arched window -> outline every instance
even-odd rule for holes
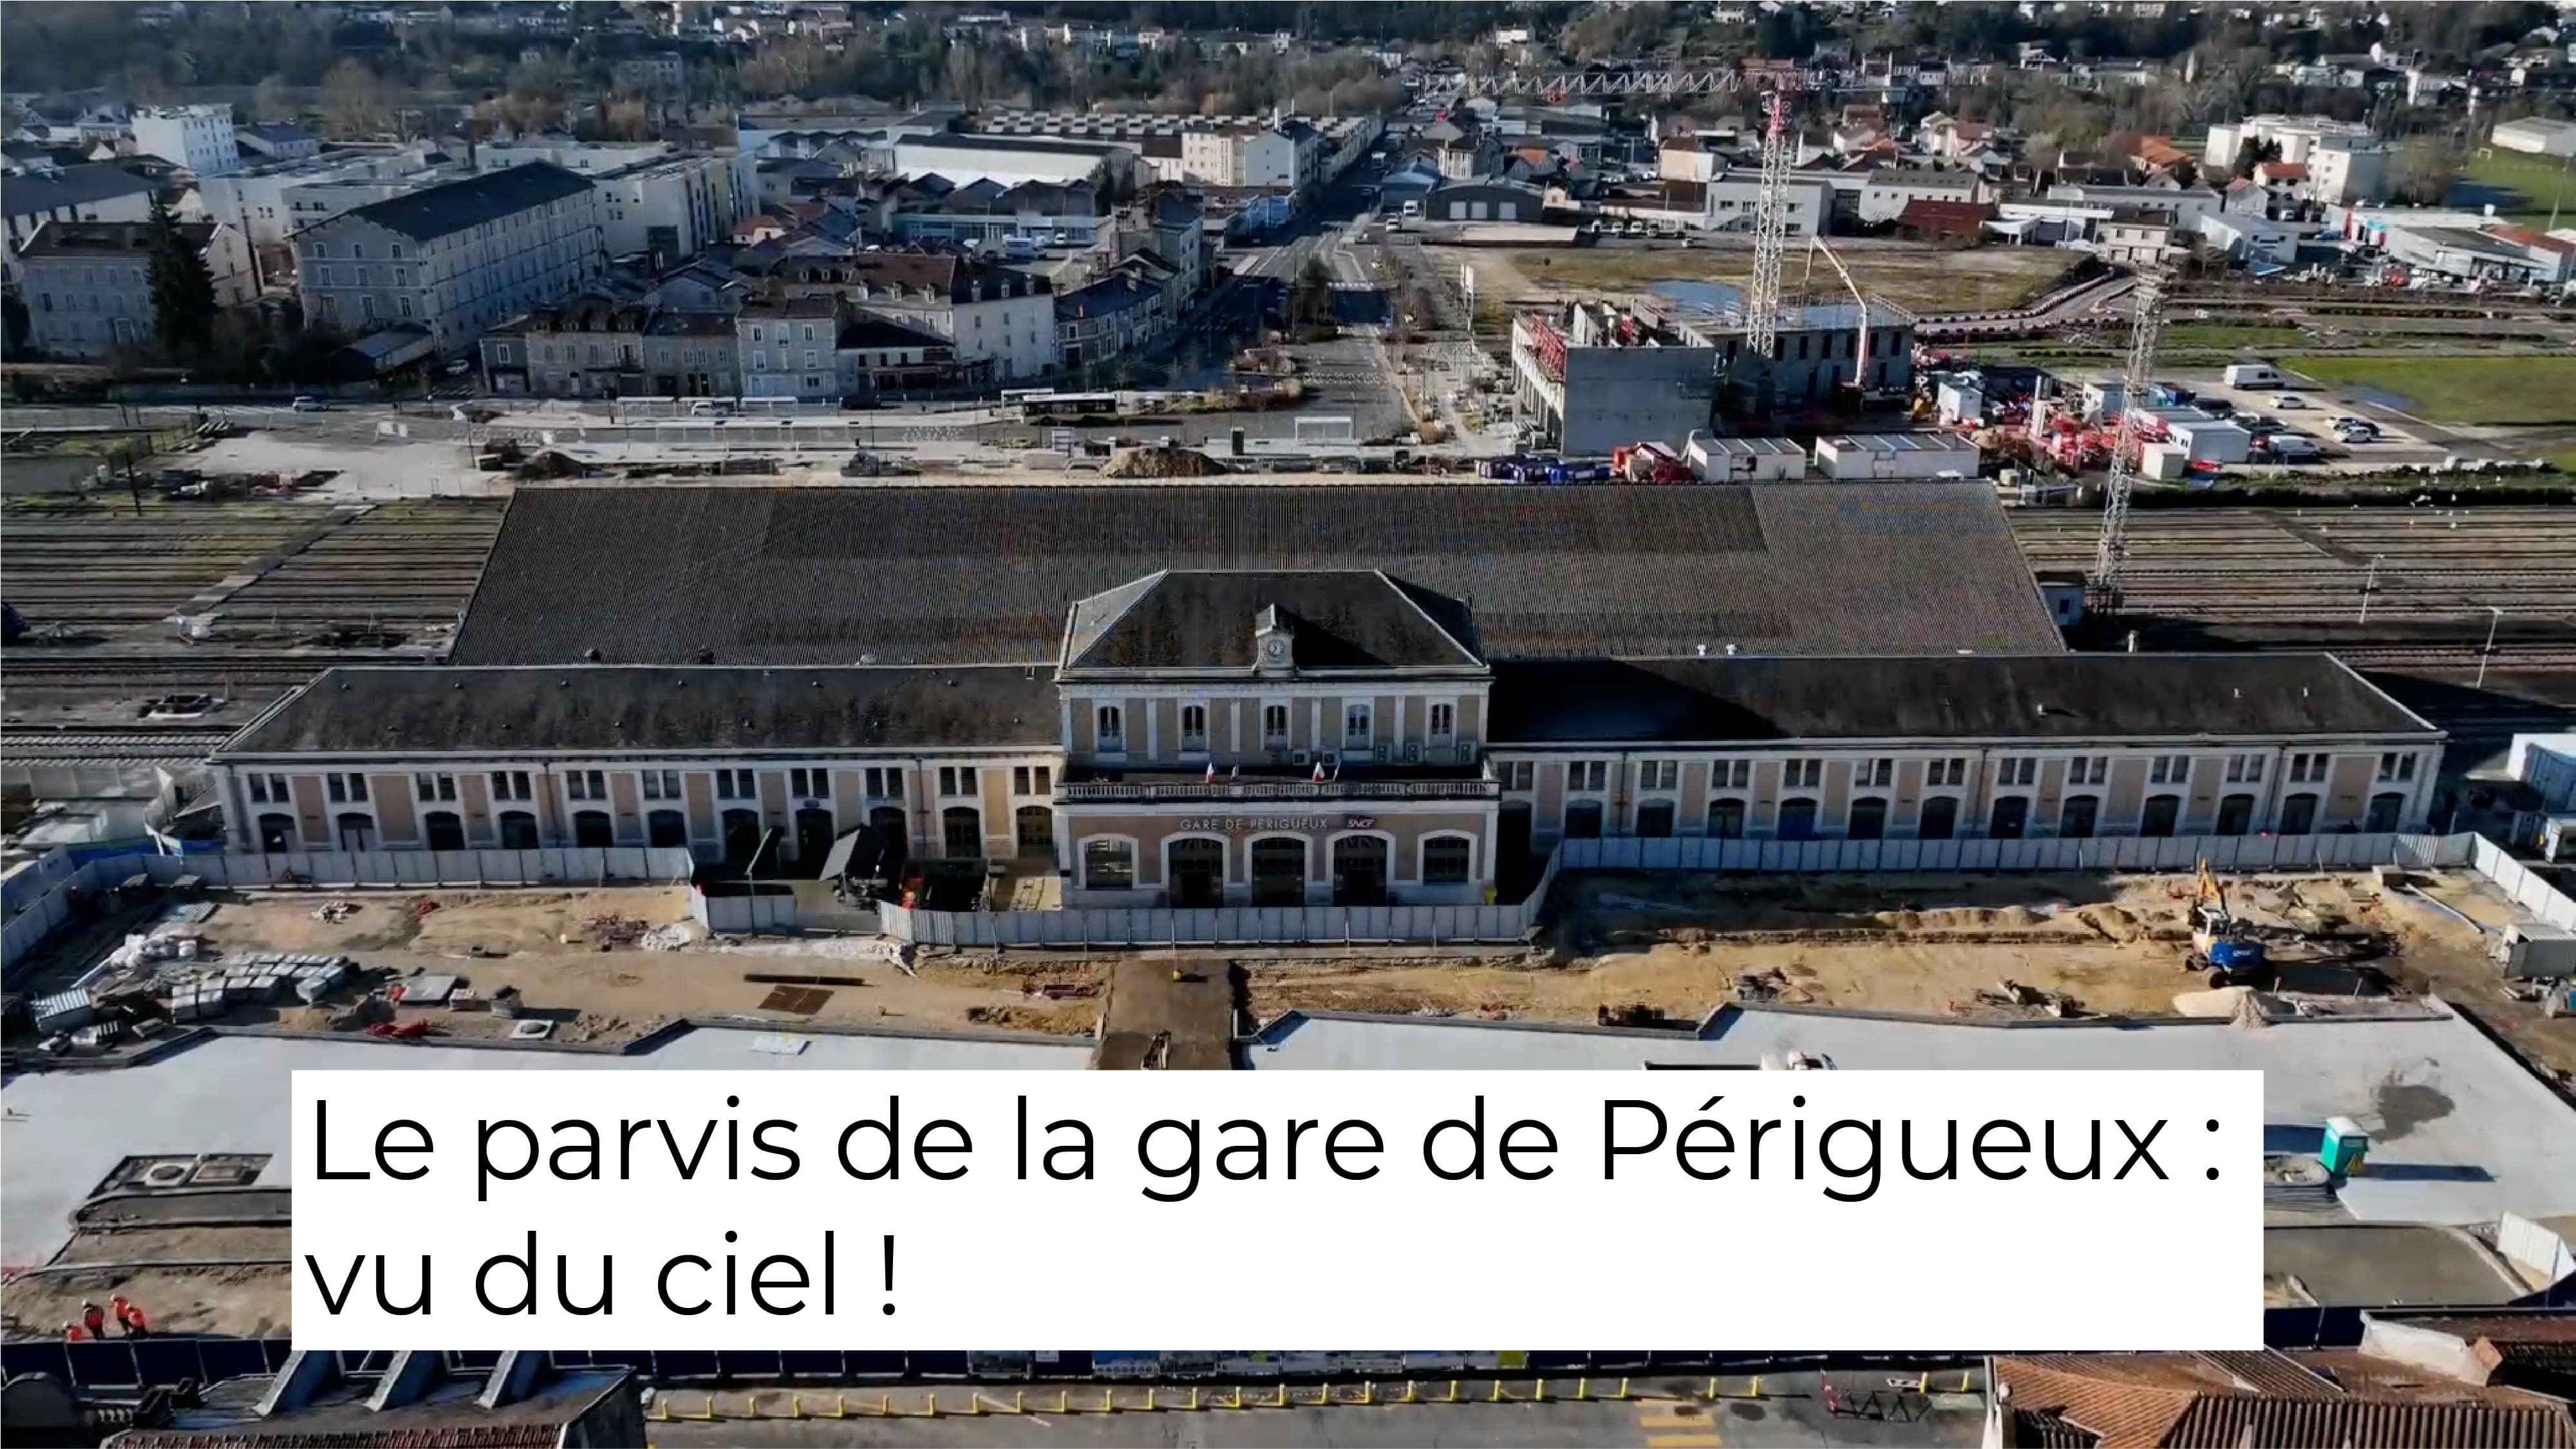
[[[606,811],[584,810],[575,813],[573,817],[575,845],[585,848],[607,848],[614,844],[613,821]]]
[[[456,812],[442,810],[430,812],[423,818],[424,837],[427,848],[433,851],[459,851],[465,849],[465,835],[461,818]]]
[[[1794,797],[1781,802],[1777,835],[1781,840],[1806,840],[1814,838],[1817,816],[1817,801],[1808,797]]]
[[[1425,884],[1464,884],[1473,878],[1474,840],[1466,835],[1447,834],[1428,837],[1421,843],[1421,878]]]

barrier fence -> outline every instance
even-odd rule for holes
[[[2303,836],[2113,837],[2075,839],[1829,840],[1787,841],[1694,837],[1648,838],[1625,837],[1566,840],[1558,847],[1558,859],[1569,869],[1695,870],[1759,873],[2040,872],[2075,871],[2187,871],[2205,859],[2215,870],[2350,869],[2387,865],[2425,869],[2475,864],[2474,845],[2485,843],[2473,835],[2328,834]]]

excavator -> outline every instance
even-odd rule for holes
[[[2193,950],[2186,969],[2207,969],[2211,988],[2259,982],[2266,974],[2266,947],[2255,935],[2251,923],[2234,915],[2227,902],[2225,889],[2205,858],[2198,862],[2196,891],[2189,910]]]

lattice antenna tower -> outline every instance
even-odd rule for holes
[[[2149,268],[2141,271],[2133,291],[2134,313],[2124,375],[2119,422],[2113,440],[2108,480],[2105,487],[2103,523],[2088,589],[2098,607],[2115,610],[2120,602],[2121,576],[2128,548],[2128,517],[2142,449],[2141,423],[2154,382],[2156,356],[2162,321],[2163,277]]]
[[[1793,152],[1788,129],[1788,98],[1776,89],[1767,98],[1767,122],[1761,156],[1761,173],[1756,212],[1754,270],[1745,297],[1748,348],[1763,360],[1766,368],[1777,347],[1782,298],[1781,291],[1788,218],[1788,182]]]

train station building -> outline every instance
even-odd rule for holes
[[[2431,807],[2443,735],[2329,656],[2068,654],[1982,483],[1664,488],[1437,487],[805,490],[667,487],[526,489],[517,498],[447,666],[333,669],[242,730],[212,761],[238,851],[641,845],[684,847],[705,862],[816,874],[839,837],[867,825],[902,859],[1055,876],[1065,905],[1467,904],[1487,899],[1562,838],[1611,835],[1797,839],[2289,834],[2419,829]]]

